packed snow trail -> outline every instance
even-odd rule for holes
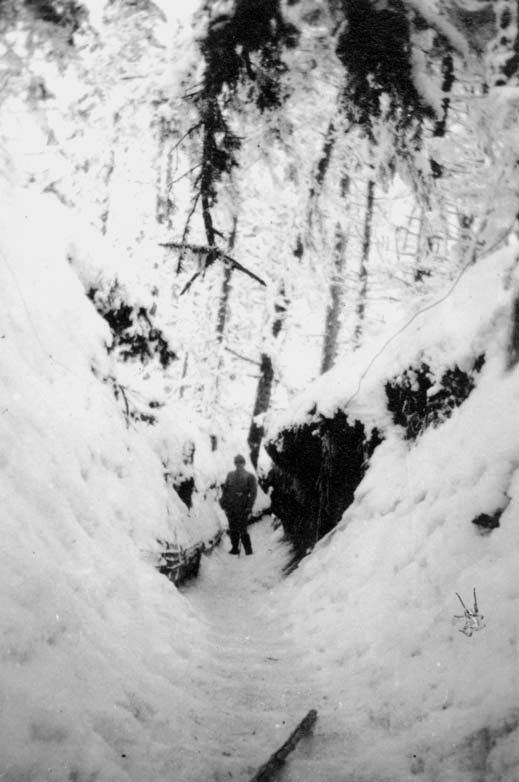
[[[311,707],[318,707],[311,686],[310,672],[301,659],[301,651],[285,630],[281,618],[267,609],[273,587],[282,579],[281,571],[289,556],[288,547],[281,542],[281,530],[274,531],[268,520],[253,525],[250,530],[254,552],[252,556],[229,556],[227,541],[209,556],[203,558],[200,575],[197,581],[181,590],[206,626],[210,650],[208,660],[200,677],[194,684],[200,696],[200,734],[195,740],[199,754],[205,756],[205,764],[213,776],[197,777],[195,769],[191,778],[177,782],[222,782],[231,779],[246,782],[285,740]],[[297,747],[293,756],[311,755],[312,736],[307,736]],[[310,777],[289,776],[290,757],[286,769],[279,774],[279,780],[309,779]],[[201,756],[194,761],[194,767],[200,768]]]

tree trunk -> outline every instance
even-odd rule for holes
[[[317,165],[317,169],[315,175],[315,180],[310,190],[310,198],[314,197],[319,194],[324,182],[330,163],[336,136],[335,126],[332,120],[329,124],[325,137],[322,153]]]
[[[214,400],[215,405],[218,402],[220,389],[220,377],[224,364],[222,347],[229,311],[229,300],[232,288],[231,284],[232,272],[233,270],[231,264],[224,264],[222,281],[218,306],[216,326],[217,356],[217,361],[215,373]],[[231,232],[228,242],[228,251],[231,255],[235,244],[237,228],[237,217],[234,216]]]
[[[307,222],[310,232],[314,227],[314,222],[318,214],[318,202],[331,161],[336,139],[336,133],[333,121],[330,122],[327,130],[321,155],[318,161],[309,192]]]
[[[329,302],[326,315],[325,333],[321,366],[321,374],[327,371],[335,364],[341,325],[341,316],[343,307],[344,291],[344,270],[346,262],[346,250],[348,238],[341,223],[337,222],[335,232],[335,240],[332,275],[330,283],[329,296]],[[341,196],[346,197],[349,191],[349,179],[345,178],[341,184]]]
[[[358,301],[356,309],[357,320],[354,333],[354,344],[355,348],[359,347],[362,335],[365,316],[367,292],[368,286],[368,265],[371,246],[371,234],[373,215],[375,181],[369,180],[367,185],[366,206],[360,267],[359,270],[359,288]]]
[[[174,151],[171,142],[167,153],[166,168],[166,176],[164,200],[165,217],[167,229],[171,232],[173,229],[173,218],[172,220],[173,208],[172,194],[173,190],[173,167]]]
[[[508,353],[507,368],[510,370],[514,368],[519,362],[519,292],[513,304],[512,315],[512,322],[508,348]]]
[[[414,280],[417,283],[421,283],[423,279],[430,276],[430,272],[426,266],[426,260],[429,256],[427,251],[431,249],[429,236],[427,236],[425,219],[426,220],[424,207],[421,207],[418,222],[415,259]]]
[[[156,181],[155,186],[155,218],[157,223],[165,225],[170,232],[173,228],[172,212],[173,208],[172,194],[173,190],[173,166],[175,146],[173,142],[173,134],[170,120],[160,116],[157,123],[158,130],[157,147]]]
[[[251,423],[248,436],[248,442],[250,453],[251,462],[256,470],[257,468],[260,448],[264,433],[263,421],[257,422],[257,417],[262,416],[267,412],[270,406],[274,376],[273,366],[271,356],[264,351],[260,358],[260,373]],[[272,334],[274,338],[278,337],[282,327],[288,304],[282,284],[279,297],[275,305],[275,316],[272,327]]]
[[[332,278],[330,284],[329,295],[330,299],[326,315],[325,333],[321,366],[321,375],[332,368],[336,360],[340,326],[341,314],[343,306],[344,283],[343,276],[346,258],[345,254],[347,243],[347,238],[341,226],[338,222],[336,228]]]
[[[450,96],[455,79],[453,56],[449,53],[444,56],[442,63],[443,80],[442,85],[442,91],[444,95],[442,102],[442,115],[436,122],[433,131],[433,136],[441,138],[445,136],[450,105]],[[434,178],[440,178],[443,173],[443,166],[433,158],[430,158],[431,171]]]
[[[185,384],[185,380],[187,376],[188,371],[189,357],[189,352],[185,352],[184,358],[181,378],[181,382],[179,390],[179,398],[182,399],[184,394]]]
[[[217,342],[221,345],[224,335],[228,312],[228,305],[231,289],[232,266],[226,264],[223,270],[223,274],[217,318],[216,333]]]
[[[101,231],[102,235],[106,235],[108,222],[110,211],[110,186],[115,166],[115,152],[118,141],[118,128],[120,119],[120,115],[117,111],[113,116],[114,132],[114,136],[110,150],[110,154],[103,179],[104,189],[104,195],[103,206],[101,214]]]
[[[163,177],[163,165],[165,145],[166,133],[165,129],[166,123],[165,117],[160,117],[158,123],[158,142],[157,163],[155,189],[155,218],[157,223],[161,224],[164,220]]]
[[[271,358],[267,353],[262,353],[260,360],[260,375],[258,383],[252,419],[248,436],[248,442],[251,461],[255,469],[257,469],[259,452],[264,432],[263,422],[259,423],[256,418],[266,413],[269,408],[274,377],[273,367]]]
[[[225,263],[218,309],[216,331],[216,337],[219,345],[223,342],[228,312],[228,305],[231,288],[232,266]],[[237,224],[237,217],[234,215],[232,228],[228,243],[228,251],[230,255],[233,250],[236,238]]]

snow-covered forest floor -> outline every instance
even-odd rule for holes
[[[297,639],[292,637],[278,612],[269,609],[275,587],[282,579],[282,569],[289,559],[289,547],[281,541],[281,530],[273,531],[270,519],[254,524],[250,529],[254,552],[253,557],[229,557],[227,542],[203,561],[200,579],[181,590],[203,625],[208,644],[208,658],[193,677],[192,684],[199,700],[199,731],[186,746],[179,747],[180,754],[194,755],[194,766],[200,767],[198,774],[194,769],[188,779],[202,779],[220,782],[229,779],[248,779],[286,739],[298,722],[316,702],[312,687],[312,670],[306,663]]]

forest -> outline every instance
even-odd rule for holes
[[[252,782],[393,782],[417,778],[427,782],[515,782],[519,772],[517,529],[519,493],[519,5],[517,0],[0,0],[0,329],[2,534],[0,668],[0,778],[9,782]],[[254,556],[229,557],[222,487],[238,453],[259,487],[249,524]]]

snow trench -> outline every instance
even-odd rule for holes
[[[429,782],[515,782],[519,771],[518,560],[519,543],[518,366],[509,360],[518,285],[515,247],[507,247],[475,266],[443,309],[392,344],[391,358],[374,364],[372,353],[353,359],[313,386],[286,415],[278,431],[291,431],[340,414],[328,440],[330,492],[347,472],[347,443],[369,441],[376,429],[382,439],[365,465],[365,453],[355,453],[358,486],[339,489],[350,503],[343,514],[335,497],[323,508],[323,520],[341,518],[286,579],[282,575],[293,555],[281,532],[266,521],[252,526],[253,557],[229,557],[223,544],[202,559],[198,579],[179,590],[155,569],[161,540],[188,547],[221,531],[224,522],[209,488],[218,480],[208,443],[180,410],[149,428],[128,422],[106,379],[113,369],[106,347],[110,331],[87,298],[67,258],[71,252],[62,224],[42,203],[8,197],[0,210],[2,325],[0,346],[2,535],[0,549],[0,778],[6,782],[218,782],[250,779],[311,707],[319,712],[314,732],[298,745],[278,778],[284,782],[388,782],[416,778]],[[486,356],[469,394],[445,419],[410,439],[387,411],[384,383],[425,362],[439,378],[452,366],[473,374],[475,359]],[[194,438],[208,491],[194,492],[189,512],[169,483],[190,472],[182,457],[183,442]],[[290,456],[307,469],[298,449],[307,443],[312,474],[323,454],[295,433]],[[478,524],[483,516],[498,523]]]

